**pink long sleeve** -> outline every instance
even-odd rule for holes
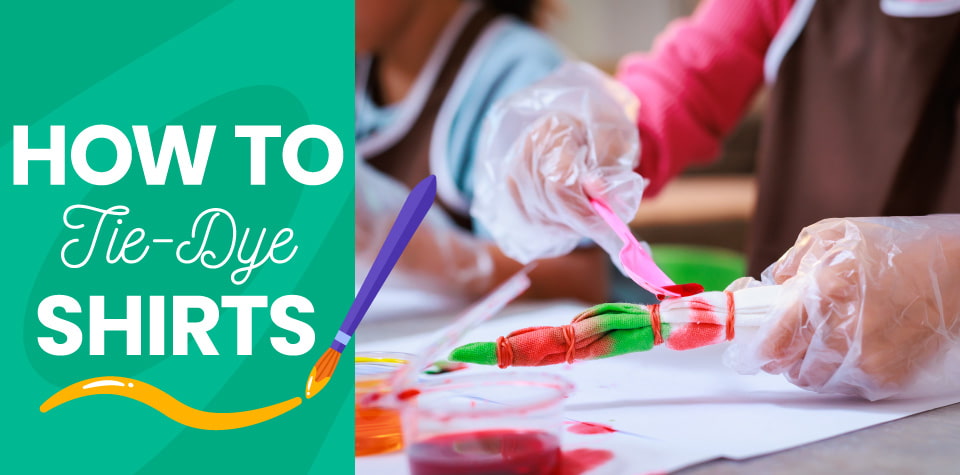
[[[706,0],[691,17],[673,22],[657,40],[651,53],[627,55],[620,63],[617,79],[637,95],[641,103],[638,121],[642,152],[638,172],[652,182],[644,194],[651,196],[659,192],[666,182],[689,164],[710,161],[718,155],[721,140],[736,124],[762,83],[764,58],[768,47],[790,10],[794,0]]]

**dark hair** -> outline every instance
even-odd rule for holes
[[[483,0],[483,3],[486,7],[498,12],[512,15],[526,22],[539,26],[543,26],[547,18],[554,8],[552,0]]]

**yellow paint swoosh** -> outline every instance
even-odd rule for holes
[[[227,430],[245,427],[269,420],[287,412],[301,404],[302,399],[297,397],[269,406],[253,410],[229,413],[218,413],[202,411],[189,407],[155,386],[134,379],[119,377],[100,377],[77,382],[60,390],[45,401],[40,407],[40,411],[44,413],[64,403],[86,396],[105,394],[121,396],[135,400],[147,405],[177,422],[190,427],[207,430]]]

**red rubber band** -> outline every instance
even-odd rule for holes
[[[565,356],[565,361],[569,364],[574,362],[576,339],[576,333],[573,325],[565,325],[561,327],[565,341],[568,346]]]
[[[496,340],[497,346],[496,354],[497,358],[497,366],[502,369],[505,369],[513,364],[513,357],[514,357],[512,348],[506,338],[501,336]]]
[[[735,335],[735,303],[733,293],[728,291],[724,291],[727,297],[727,307],[726,330],[726,340],[732,340]]]
[[[660,304],[654,304],[649,307],[650,309],[651,326],[653,331],[654,337],[654,346],[659,345],[663,343],[660,319]]]

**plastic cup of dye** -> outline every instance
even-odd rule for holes
[[[355,357],[355,456],[361,456],[378,454],[398,450],[403,447],[403,437],[401,425],[401,415],[398,408],[385,406],[377,402],[390,390],[388,383],[393,374],[408,363],[415,355],[395,352],[358,352]]]
[[[458,375],[435,382],[428,382],[418,387],[419,393],[405,401],[403,412],[404,438],[412,475],[460,474],[464,475],[497,474],[552,475],[559,473],[561,460],[562,407],[565,399],[573,389],[572,384],[558,376],[546,373],[524,372],[495,372],[470,375]]]

